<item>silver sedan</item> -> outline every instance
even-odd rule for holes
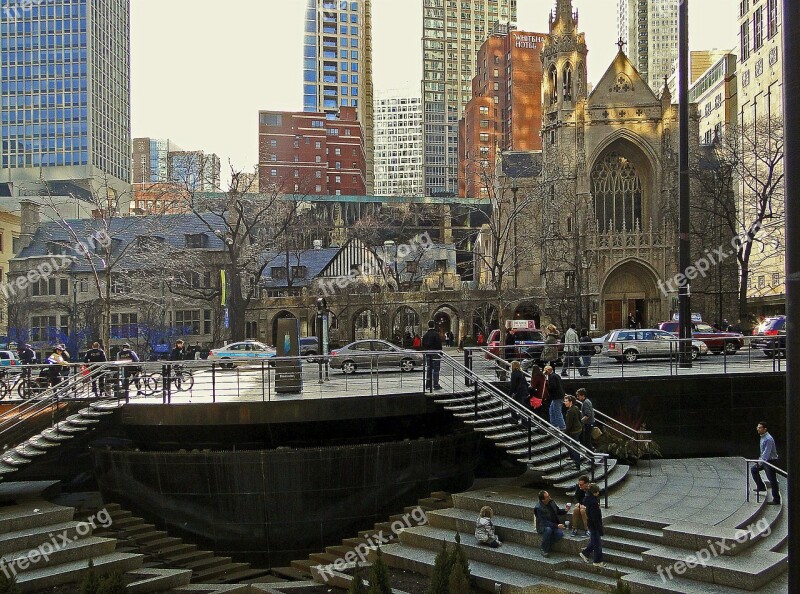
[[[413,371],[415,367],[422,365],[423,357],[420,353],[403,349],[386,341],[372,339],[368,340],[359,340],[331,352],[329,359],[329,363],[331,367],[342,370],[344,374],[351,374],[360,369],[365,370],[385,368],[398,368],[402,371],[407,372]]]

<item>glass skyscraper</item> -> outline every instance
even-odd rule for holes
[[[0,183],[11,183],[17,193],[33,190],[40,178],[50,183],[55,192],[85,194],[107,182],[110,189],[121,194],[129,192],[131,172],[130,141],[130,79],[129,0],[49,0],[41,2],[4,3],[0,10],[0,130],[2,138],[0,162]]]
[[[372,65],[371,0],[307,0],[304,41],[304,112],[325,112],[329,118],[335,118],[340,106],[355,107],[364,133],[367,184],[367,193],[372,194],[374,190],[373,90]]]

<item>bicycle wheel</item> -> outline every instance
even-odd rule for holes
[[[0,381],[0,400],[4,399],[10,395],[12,387],[7,381],[3,380],[4,381]]]
[[[191,372],[185,371],[180,371],[175,378],[175,385],[178,391],[186,391],[191,390],[194,384],[194,380],[193,376]]]
[[[139,378],[142,387],[141,389],[144,395],[149,396],[155,394],[160,390],[163,380],[162,374],[158,372],[154,372],[143,376]]]
[[[31,380],[23,380],[18,382],[17,389],[18,394],[21,399],[26,400],[32,397],[34,393]]]

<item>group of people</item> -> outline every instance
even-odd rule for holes
[[[580,375],[588,377],[591,358],[595,353],[594,344],[586,328],[582,329],[579,334],[575,324],[571,324],[563,337],[563,364],[561,371],[562,377],[568,377],[570,368],[576,369]],[[562,342],[562,338],[555,324],[549,324],[546,328],[543,347],[539,356],[539,360],[542,365],[549,365],[554,367],[562,357],[558,347]],[[512,328],[507,331],[505,342],[505,358],[512,361],[518,358],[516,330]]]
[[[600,489],[597,484],[591,483],[588,475],[581,475],[575,489],[575,506],[568,502],[564,508],[558,506],[547,491],[543,490],[538,493],[538,501],[534,509],[535,525],[536,532],[541,536],[541,554],[545,557],[549,557],[554,544],[563,538],[570,525],[570,521],[565,517],[571,517],[572,530],[571,536],[577,538],[589,538],[589,543],[579,553],[580,560],[598,567],[605,567],[602,549],[603,523],[600,501]],[[502,544],[493,521],[493,509],[484,505],[480,510],[475,527],[475,539],[482,545],[493,548],[499,548]],[[582,530],[578,531],[578,526],[582,526]]]

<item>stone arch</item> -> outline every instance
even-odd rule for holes
[[[404,348],[410,348],[413,337],[416,334],[422,335],[423,331],[421,324],[421,319],[419,314],[416,310],[409,306],[403,305],[396,310],[392,317],[391,339],[399,335],[401,343]]]
[[[272,332],[271,330],[272,344],[273,346],[277,345],[278,321],[280,319],[298,319],[298,316],[294,313],[288,310],[281,310],[274,315],[272,321]]]
[[[540,324],[541,311],[538,305],[532,301],[523,301],[517,305],[513,313],[513,319],[528,320],[534,320],[536,323],[536,327],[539,328]]]
[[[381,321],[380,314],[370,307],[364,307],[356,311],[352,318],[353,340],[370,339],[376,339],[381,338]]]
[[[613,131],[600,142],[592,151],[587,160],[593,166],[603,153],[614,144],[622,141],[626,141],[641,152],[647,160],[647,165],[653,173],[654,178],[660,178],[662,169],[658,155],[653,147],[644,138],[628,129],[624,128],[620,128]]]
[[[623,231],[633,231],[638,221],[639,228],[649,227],[649,220],[653,219],[655,225],[659,225],[658,214],[661,195],[658,189],[658,169],[656,163],[639,142],[634,142],[625,134],[618,134],[615,139],[603,143],[603,148],[593,154],[589,176],[589,192],[593,199],[593,212],[600,230]]]
[[[627,326],[628,315],[632,315],[640,327],[651,327],[664,317],[664,301],[666,297],[659,291],[657,271],[648,263],[638,258],[629,258],[616,264],[607,271],[601,283],[600,296],[601,304],[599,326],[605,330],[611,330]]]
[[[548,85],[548,92],[549,102],[551,105],[557,103],[558,99],[558,73],[555,63],[549,68],[547,77]]]
[[[573,98],[573,67],[571,62],[567,61],[564,65],[562,71],[562,75],[563,97],[564,101],[572,102]]]
[[[445,303],[438,306],[433,313],[432,318],[435,323],[435,327],[444,341],[446,332],[451,330],[457,345],[460,338],[461,330],[460,326],[461,316],[460,311],[452,305]]]

